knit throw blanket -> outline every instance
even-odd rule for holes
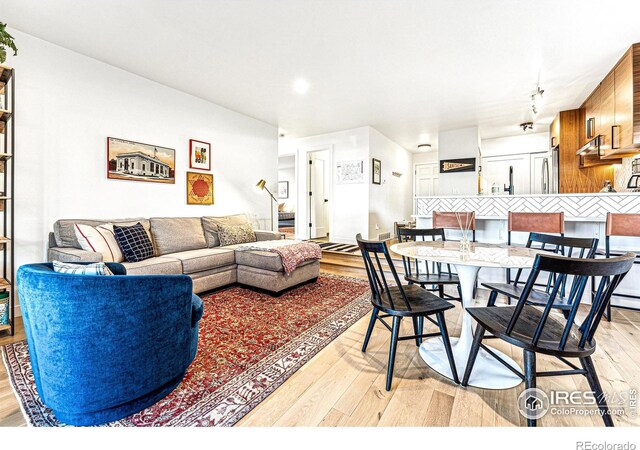
[[[286,275],[290,274],[301,264],[305,261],[312,260],[320,260],[322,256],[322,252],[320,246],[315,243],[296,240],[273,240],[271,241],[263,241],[243,244],[236,247],[236,250],[243,251],[249,251],[253,250],[273,252],[278,254],[281,258],[284,271]]]

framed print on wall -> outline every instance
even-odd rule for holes
[[[211,145],[212,144],[192,139],[188,142],[190,142],[190,163],[189,168],[199,170],[210,171],[211,169]]]
[[[192,205],[214,205],[214,189],[213,174],[206,174],[190,172],[186,172],[187,176],[187,204]]]
[[[112,179],[165,183],[175,184],[175,150],[169,148],[109,137],[107,137],[107,178]]]
[[[336,163],[336,170],[337,184],[356,184],[364,182],[364,160],[356,160],[354,161],[344,161]]]
[[[288,193],[289,187],[289,182],[287,181],[279,181],[278,184],[278,198],[281,199],[288,199],[289,197]]]
[[[380,185],[381,183],[381,161],[374,158],[372,160],[372,183],[375,184]]]

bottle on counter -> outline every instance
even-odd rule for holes
[[[494,181],[491,188],[491,193],[492,195],[496,195],[500,194],[500,187],[496,181]]]

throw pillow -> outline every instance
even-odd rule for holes
[[[237,214],[233,215],[217,217],[205,216],[201,219],[206,241],[209,248],[215,247],[220,245],[220,242],[218,234],[220,225],[233,226],[249,223],[245,214]]]
[[[113,275],[109,268],[103,263],[82,264],[66,263],[54,260],[52,264],[55,272],[82,275],[93,275],[102,276]]]
[[[120,226],[114,225],[113,227],[116,239],[126,262],[139,262],[154,256],[154,249],[151,241],[142,224],[138,223],[136,225],[130,226]]]
[[[122,262],[124,258],[116,240],[113,228],[113,224],[108,223],[100,225],[96,227],[76,223],[74,226],[76,237],[81,248],[86,251],[101,253],[104,262]]]
[[[221,246],[253,242],[257,241],[256,235],[251,225],[247,224],[234,226],[220,225],[218,235]]]

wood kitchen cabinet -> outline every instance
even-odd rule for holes
[[[599,88],[599,97],[600,105],[598,109],[599,118],[596,122],[598,127],[597,132],[601,137],[600,148],[600,156],[603,157],[610,153],[612,148],[612,128],[615,122],[615,91],[614,87],[615,83],[615,77],[613,69],[603,81]]]
[[[614,151],[618,151],[634,144],[634,110],[638,111],[638,107],[634,108],[634,59],[637,65],[640,63],[640,54],[634,55],[640,51],[639,46],[635,46],[627,51],[615,69],[615,125],[618,129],[613,133],[620,136],[615,136],[617,141],[613,149]],[[640,92],[636,89],[635,95],[640,97]],[[640,84],[640,80],[636,80],[636,84]],[[613,150],[610,154],[614,154]]]
[[[597,136],[600,130],[600,84],[592,93],[584,103],[583,106],[585,113],[585,133],[587,142]]]

